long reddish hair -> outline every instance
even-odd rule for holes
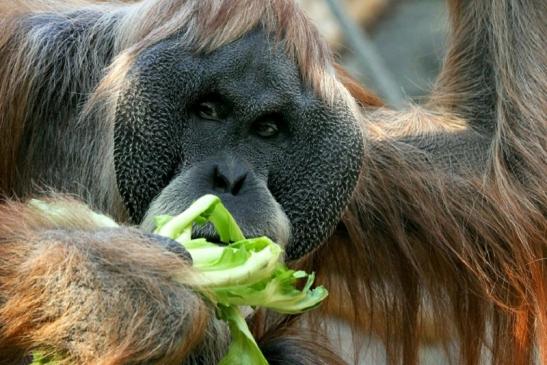
[[[370,96],[344,74],[341,79],[363,106],[363,129],[367,134],[364,168],[352,201],[333,237],[323,246],[299,264],[318,273],[318,280],[330,289],[328,301],[322,308],[324,315],[342,318],[352,326],[357,337],[372,333],[384,341],[389,363],[417,364],[420,345],[434,343],[445,348],[455,363],[474,364],[516,364],[547,363],[547,188],[547,105],[547,77],[537,69],[546,61],[545,40],[538,42],[545,29],[541,16],[547,15],[541,4],[518,5],[502,1],[497,3],[451,1],[452,27],[451,43],[441,75],[429,102],[423,107],[411,107],[403,113],[370,108]],[[412,141],[419,141],[422,146],[460,136],[462,132],[475,133],[485,141],[483,161],[468,161],[463,154],[439,161],[435,154],[449,156],[452,152],[441,147],[428,150],[415,146]],[[510,41],[519,38],[518,46]],[[311,318],[318,326],[321,320]]]

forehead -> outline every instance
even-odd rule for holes
[[[278,94],[283,94],[289,97],[295,97],[299,94],[311,94],[311,89],[304,86],[297,64],[284,51],[282,43],[274,41],[273,37],[260,30],[254,30],[243,37],[208,54],[198,56],[207,73],[219,84],[230,92],[235,94],[237,90],[255,90],[254,98],[258,98],[261,90],[269,90]]]
[[[345,104],[341,98],[337,97],[327,102],[308,82],[304,82],[301,73],[301,69],[295,60],[286,53],[286,45],[261,28],[257,28],[238,39],[209,52],[200,53],[193,51],[192,47],[183,43],[184,37],[175,35],[158,43],[139,54],[134,65],[129,72],[129,76],[143,89],[155,92],[167,92],[186,102],[191,102],[208,93],[218,93],[232,103],[236,109],[243,109],[254,113],[283,112],[289,110],[299,110],[303,112],[310,109],[328,111],[333,113]]]
[[[297,98],[305,94],[309,96],[313,95],[312,88],[304,85],[297,63],[285,53],[282,42],[276,41],[269,35],[261,29],[255,29],[239,39],[222,46],[217,49],[207,53],[196,53],[183,45],[178,37],[174,36],[155,45],[143,51],[138,57],[131,73],[140,78],[163,78],[167,73],[173,80],[186,81],[200,88],[215,88],[219,92],[225,92],[235,97],[240,94],[245,98],[252,96],[255,100],[260,98],[262,92],[269,91],[270,97],[275,94],[278,98],[287,99]]]
[[[294,60],[290,59],[284,50],[282,42],[276,41],[262,30],[254,30],[243,37],[216,50],[208,54],[200,56],[204,62],[210,62],[209,67],[212,72],[216,70],[220,71],[228,69],[239,74],[254,73],[259,77],[270,78],[279,78],[290,83],[300,84],[301,80],[297,65]]]

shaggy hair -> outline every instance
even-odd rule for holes
[[[53,222],[17,201],[32,197],[49,186],[55,186],[55,193],[69,193],[96,209],[126,223],[129,219],[116,186],[112,147],[114,119],[118,96],[126,81],[126,76],[140,52],[165,39],[176,36],[182,46],[196,53],[207,53],[236,40],[257,27],[261,27],[271,34],[272,41],[282,46],[299,67],[303,81],[328,103],[342,102],[359,117],[358,105],[339,80],[328,49],[302,11],[291,1],[246,0],[241,2],[209,0],[141,1],[127,4],[84,1],[0,0],[0,139],[7,142],[0,145],[0,280],[0,363],[12,364],[33,349],[60,349],[67,354],[67,363],[121,364],[154,360],[166,364],[205,362],[214,363],[226,347],[227,335],[220,329],[208,333],[212,316],[208,306],[170,277],[174,266],[189,266],[153,245],[135,230],[106,234],[86,222],[86,215],[80,211],[62,222]],[[299,331],[298,336],[286,326],[259,340],[264,352],[271,355],[274,363],[335,364],[342,361],[314,336]],[[47,179],[30,170],[27,160],[38,161]],[[47,156],[37,147],[43,139],[63,142],[48,146]],[[89,280],[97,290],[78,291]],[[74,238],[61,232],[73,229],[83,236]],[[131,328],[121,328],[115,318],[132,319],[123,322]],[[158,333],[170,327],[166,323],[181,333]],[[119,285],[116,295],[112,295],[110,285]],[[276,358],[281,349],[293,349]],[[54,303],[53,296],[63,303]],[[94,277],[94,267],[100,274]]]
[[[434,92],[426,105],[401,112],[390,111],[335,66],[331,54],[301,10],[290,0],[249,0],[227,1],[204,0],[144,1],[127,4],[109,4],[80,1],[15,1],[0,1],[0,135],[0,156],[0,194],[25,197],[33,188],[27,181],[17,153],[29,121],[57,110],[79,126],[73,149],[89,148],[83,162],[59,156],[58,162],[73,168],[83,187],[65,186],[89,204],[122,220],[128,219],[115,187],[114,172],[102,167],[100,177],[77,169],[92,160],[113,167],[112,161],[97,161],[96,156],[113,156],[97,139],[111,136],[118,92],[136,56],[144,49],[176,33],[184,46],[198,52],[209,52],[244,35],[258,25],[266,27],[297,63],[304,79],[327,103],[341,98],[361,120],[365,143],[364,166],[358,187],[337,231],[324,245],[297,264],[318,273],[318,280],[332,292],[321,311],[325,315],[345,319],[352,325],[357,341],[362,334],[373,333],[384,341],[390,363],[417,364],[419,347],[427,341],[458,349],[450,354],[455,363],[478,364],[490,359],[491,364],[531,364],[536,359],[547,364],[547,294],[546,281],[547,227],[547,142],[546,4],[543,0],[449,0],[452,27],[449,52]],[[316,350],[299,330],[305,320],[307,329],[322,330],[323,317],[314,312],[307,316],[278,320],[255,318],[254,327],[258,335],[281,329],[311,357]],[[62,39],[52,41],[43,34],[82,23],[69,55],[54,53]],[[36,98],[38,91],[57,95],[60,105],[46,105]],[[60,101],[76,101],[75,92],[89,95],[83,106]],[[48,85],[38,83],[44,73],[54,75]],[[324,353],[324,363],[336,363],[335,355]],[[51,62],[52,56],[69,62]],[[49,22],[36,21],[48,16]]]
[[[423,108],[413,107],[403,112],[363,110],[363,128],[369,132],[364,167],[359,186],[336,234],[302,265],[319,272],[320,281],[332,291],[322,311],[349,321],[357,333],[374,333],[385,342],[389,363],[417,364],[420,345],[434,343],[445,347],[452,362],[466,364],[518,364],[547,363],[547,188],[547,53],[546,30],[547,4],[542,1],[480,1],[450,1],[452,31],[449,50],[440,77],[428,103]]]

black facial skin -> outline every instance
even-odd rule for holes
[[[148,229],[153,229],[152,216],[159,214],[178,214],[203,194],[217,194],[237,220],[246,236],[266,235],[287,245],[286,254],[289,259],[296,259],[313,249],[331,234],[356,184],[363,151],[362,140],[357,124],[345,106],[329,107],[302,82],[296,65],[261,31],[256,31],[235,42],[206,55],[194,55],[182,48],[176,38],[162,42],[142,53],[130,72],[128,86],[119,99],[115,129],[115,164],[118,187],[132,218]],[[193,234],[212,237],[212,232],[206,228]]]

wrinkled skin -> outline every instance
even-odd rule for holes
[[[127,87],[120,98],[117,111],[115,139],[116,148],[115,161],[118,186],[133,219],[149,229],[153,228],[152,217],[158,214],[178,214],[202,194],[218,194],[239,223],[247,236],[267,235],[287,246],[288,258],[296,258],[312,249],[331,233],[354,188],[361,165],[362,141],[356,122],[342,106],[331,108],[319,99],[300,79],[296,65],[270,43],[262,32],[255,31],[244,38],[207,55],[194,56],[178,46],[175,39],[165,41],[142,53],[130,73]],[[215,238],[209,226],[194,233]]]

